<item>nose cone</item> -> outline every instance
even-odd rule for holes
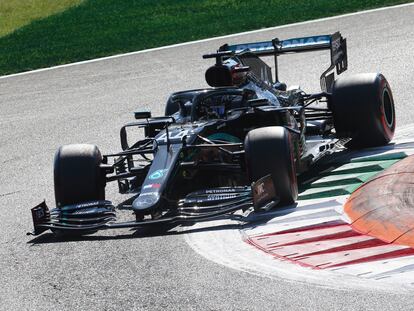
[[[132,208],[135,212],[139,212],[141,213],[146,211],[147,210],[153,209],[157,207],[160,202],[160,194],[156,192],[145,192],[143,193],[142,193],[134,200],[132,204]]]

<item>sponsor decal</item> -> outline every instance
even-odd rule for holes
[[[225,200],[230,199],[237,198],[238,195],[236,194],[220,194],[222,195],[216,194],[212,194],[214,195],[208,195],[206,199],[204,200],[199,200],[202,201],[214,201]]]
[[[338,50],[341,46],[340,38],[338,38],[333,40],[332,41],[332,49],[334,50]]]
[[[259,183],[256,188],[256,190],[255,188],[256,192],[255,194],[259,196],[263,196],[265,192],[264,185],[264,183]]]
[[[329,44],[330,42],[330,36],[312,36],[314,37],[309,37],[290,39],[281,41],[282,46],[282,50],[284,48],[290,48],[297,47],[314,45],[321,44]]]
[[[272,203],[277,204],[279,200],[276,194],[274,187],[273,181],[271,175],[268,175],[255,182],[252,186],[253,202],[255,210],[263,208],[269,204],[267,203]]]
[[[99,201],[94,201],[85,203],[77,204],[76,206],[77,208],[81,208],[94,207],[94,206],[99,205]]]
[[[83,215],[92,214],[96,214],[107,211],[109,209],[105,208],[98,208],[92,207],[88,209],[75,210],[66,214],[67,215]]]
[[[142,193],[138,196],[140,197],[147,196],[158,196],[158,193],[156,192],[144,192],[146,193]]]
[[[204,193],[207,194],[219,194],[233,192],[237,192],[237,190],[235,189],[224,188],[222,189],[210,189],[204,190]]]
[[[42,208],[37,208],[39,209],[34,209],[34,214],[35,212],[36,219],[41,219],[45,217],[46,215],[46,213],[44,209]]]
[[[252,51],[262,51],[266,50],[273,49],[273,45],[271,41],[267,41],[265,42],[260,42],[254,43],[242,44],[234,46],[230,46],[229,49],[238,52],[248,49]]]
[[[159,170],[158,170],[152,173],[149,177],[149,179],[154,180],[155,180],[165,177],[163,176],[167,173],[168,169],[161,169]]]
[[[330,44],[330,36],[326,35],[322,36],[315,36],[289,39],[281,41],[280,40],[281,48],[290,48],[314,45],[321,44]],[[237,53],[242,51],[248,49],[253,52],[272,50],[274,49],[272,41],[264,41],[266,42],[261,42],[242,44],[229,46],[227,50],[233,51]]]
[[[143,189],[157,189],[161,187],[161,184],[157,184],[159,183],[155,184],[150,184],[143,186]]]
[[[341,49],[341,45],[340,38],[336,38],[338,39],[332,40],[332,61],[333,63],[337,63],[339,59],[343,56],[343,53]]]
[[[145,209],[153,207],[158,201],[160,197],[158,193],[156,192],[147,192],[145,193],[141,193],[137,199],[135,200],[133,204],[135,208],[141,209]]]

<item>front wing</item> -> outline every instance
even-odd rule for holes
[[[251,186],[214,188],[191,193],[177,203],[177,208],[169,210],[160,215],[155,215],[148,219],[140,219],[124,222],[116,222],[116,214],[114,205],[109,201],[94,201],[51,209],[43,202],[31,209],[34,231],[27,234],[38,235],[48,230],[55,232],[69,234],[90,234],[99,230],[129,228],[137,228],[166,224],[172,224],[176,225],[214,219],[219,216],[233,213],[239,210],[245,211],[253,207],[256,210],[266,210],[274,206],[279,202],[275,194],[270,175],[256,182]]]

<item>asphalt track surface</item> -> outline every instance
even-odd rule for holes
[[[36,239],[24,235],[31,228],[30,208],[44,198],[53,205],[52,165],[54,152],[60,145],[70,143],[96,143],[104,153],[119,150],[118,128],[132,119],[134,110],[145,107],[152,109],[154,115],[161,115],[168,93],[182,89],[204,87],[204,72],[210,62],[201,60],[201,54],[213,51],[224,42],[243,42],[329,33],[339,30],[348,39],[349,59],[349,74],[361,72],[382,72],[390,81],[397,106],[397,126],[414,123],[412,100],[414,79],[414,5],[344,17],[204,42],[59,69],[0,79],[0,153],[1,157],[0,192],[0,310],[118,310],[122,309],[177,310],[405,310],[413,309],[414,301],[413,295],[396,293],[392,294],[374,290],[337,290],[305,283],[260,277],[220,266],[196,254],[186,243],[180,230],[161,236],[154,232],[141,232],[137,234],[126,230],[103,232],[80,240],[62,241],[48,234]],[[318,90],[318,77],[330,60],[327,54],[318,53],[281,57],[280,78],[290,84],[300,84],[306,91]],[[108,197],[119,203],[122,199],[117,192],[114,184],[107,188]],[[223,226],[208,230],[227,230]],[[123,212],[122,217],[128,217],[130,212]],[[182,231],[192,231],[191,226]]]

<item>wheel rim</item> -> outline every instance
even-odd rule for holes
[[[384,119],[386,124],[389,128],[393,128],[394,122],[394,108],[392,102],[391,97],[388,90],[386,89],[384,89],[383,96],[383,107]]]

